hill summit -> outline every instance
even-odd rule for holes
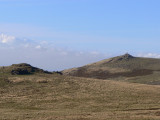
[[[74,68],[62,71],[64,75],[76,76],[81,77],[85,77],[103,79],[113,78],[122,77],[133,77],[140,76],[153,75],[156,71],[156,73],[160,71],[160,59],[149,58],[135,57],[127,53],[126,54],[107,59],[97,62],[80,67],[76,68]]]
[[[116,62],[124,60],[127,60],[135,58],[135,57],[127,53],[125,54],[124,55],[111,58],[108,62]]]
[[[135,58],[135,57],[127,53],[121,56],[119,56],[119,58],[123,59],[127,60],[125,59],[130,59]]]

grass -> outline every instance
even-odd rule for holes
[[[33,75],[10,76],[6,79],[11,82],[6,82],[5,85],[0,86],[0,119],[3,120],[41,120],[160,120],[160,86],[138,84],[132,83],[128,83],[116,81],[105,80],[101,80],[86,78],[69,77],[65,76],[56,75],[38,74]]]
[[[119,81],[127,82],[134,83],[146,84],[151,85],[160,85],[160,71],[154,71],[153,74],[145,75],[146,76],[141,76],[127,77],[119,77],[110,79],[110,80]]]

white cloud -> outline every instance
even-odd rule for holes
[[[2,33],[1,35],[0,33],[0,42],[4,44],[6,44],[14,42],[16,39],[16,37],[14,36],[10,36]]]
[[[95,55],[94,55],[89,52],[83,52],[73,51],[65,49],[60,49],[55,47],[51,48],[47,48],[47,50],[43,50],[43,47],[39,45],[35,46],[32,46],[28,48],[23,47],[25,46],[14,47],[14,49],[9,48],[11,47],[7,47],[4,49],[3,50],[0,46],[1,62],[1,66],[9,65],[17,63],[28,63],[36,67],[42,68],[43,69],[52,71],[57,70],[63,70],[69,68],[78,67],[91,63],[101,60],[105,58],[102,54],[100,54],[95,57]]]
[[[47,41],[36,41],[31,39],[25,38],[20,38],[10,35],[2,33],[0,35],[0,44],[1,42],[0,47],[8,48],[6,47],[10,48],[9,47],[15,48],[19,48],[21,47],[29,49],[33,48],[39,50],[46,50],[47,46],[48,46]]]
[[[156,53],[141,53],[136,56],[141,57],[156,58],[160,58],[160,54]]]
[[[25,38],[18,38],[14,36],[4,34],[0,34],[0,43],[4,43],[2,44],[0,44],[0,48],[1,60],[1,64],[2,66],[9,65],[16,63],[23,63],[25,62],[37,67],[48,70],[61,70],[74,67],[78,67],[83,65],[98,61],[103,59],[106,58],[105,56],[97,52],[91,52],[70,50],[69,48],[65,48],[57,47],[54,46],[54,42],[50,41],[43,41],[45,40],[39,41],[41,40],[37,41],[31,39]]]

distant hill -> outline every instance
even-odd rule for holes
[[[34,67],[29,64],[25,63],[21,63],[19,64],[12,64],[11,66],[1,67],[0,66],[0,70],[1,74],[6,74],[19,75],[23,75],[37,73],[44,73],[51,74],[51,72],[46,71],[42,69]]]
[[[102,79],[111,79],[120,77],[131,78],[136,77],[140,77],[149,76],[154,74],[159,75],[157,78],[159,77],[160,77],[160,63],[160,59],[149,58],[135,57],[127,53],[121,56],[114,57],[109,59],[107,59],[94,63],[83,66],[82,67],[74,68],[62,71],[63,74],[66,75],[81,77],[95,78]],[[160,84],[160,80],[157,80],[159,81],[153,80],[157,83],[151,83],[154,84]],[[153,76],[152,75],[152,80],[153,78]],[[156,77],[155,76],[154,78],[156,79]]]

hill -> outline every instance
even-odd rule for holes
[[[160,84],[160,78],[159,80],[160,74],[160,59],[148,58],[135,57],[129,54],[125,54],[125,55],[115,57],[108,59],[103,60],[98,62],[80,67],[66,70],[62,71],[64,75],[67,75],[81,77],[93,78],[104,79],[112,79],[135,82],[151,84]]]
[[[145,85],[132,83],[128,83],[116,81],[104,80],[100,80],[88,78],[72,77],[55,74],[51,74],[37,73],[39,74],[25,75],[15,75],[9,76],[5,80],[0,78],[0,119],[3,120],[160,120],[160,87],[153,85]]]
[[[30,64],[25,63],[21,63],[19,64],[13,64],[10,66],[0,67],[0,73],[3,74],[19,75],[24,75],[38,73],[45,73],[50,74],[52,73],[39,68],[31,66]]]

